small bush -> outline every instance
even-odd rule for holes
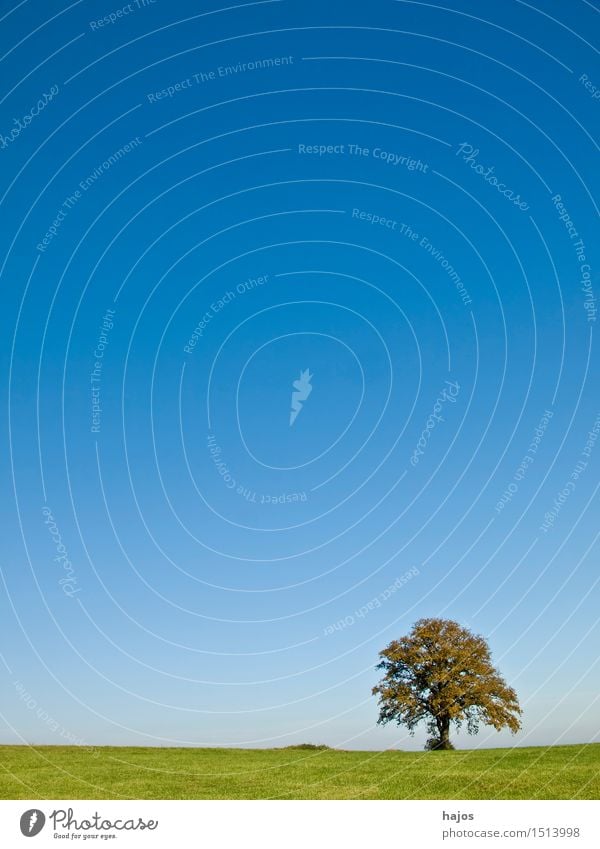
[[[431,737],[427,739],[425,746],[425,750],[431,751],[442,750],[454,750],[454,746],[449,742],[445,745],[443,745],[440,739],[436,737]]]

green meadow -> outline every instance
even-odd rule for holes
[[[0,799],[436,799],[597,799],[600,788],[600,744],[566,746],[437,752],[367,751],[346,751],[313,746],[272,749],[152,748],[100,747],[92,749],[52,746],[0,746]]]

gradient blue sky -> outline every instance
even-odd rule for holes
[[[126,4],[31,2],[1,4],[1,139],[22,127],[0,150],[2,320],[2,443],[1,742],[267,746],[309,741],[352,748],[422,747],[424,734],[376,726],[377,705],[372,695],[378,651],[422,616],[453,617],[489,639],[495,660],[525,708],[522,733],[459,735],[458,746],[587,742],[598,738],[598,445],[585,449],[600,415],[594,293],[598,292],[597,155],[600,69],[591,39],[598,16],[587,2],[524,3],[308,2]],[[292,428],[289,424],[292,383],[305,368],[312,373],[312,391]],[[522,481],[514,478],[546,410],[552,414]],[[279,57],[286,63],[219,76],[219,68]],[[438,398],[438,416],[417,463],[410,461]],[[96,361],[101,414],[93,432],[91,378]],[[25,127],[22,119],[54,85],[58,92]],[[95,355],[107,310],[114,310],[101,360]],[[492,174],[524,202],[522,209],[488,180]],[[462,297],[443,259],[456,271],[469,296]],[[93,22],[127,7],[129,12],[102,26]],[[51,511],[57,529],[52,537],[43,510]],[[495,507],[510,484],[514,490],[502,509]],[[389,220],[384,227],[353,210]],[[439,395],[450,381],[457,396]],[[543,525],[559,498],[554,522]],[[332,146],[323,156],[305,149]],[[422,163],[411,171],[402,156]]]

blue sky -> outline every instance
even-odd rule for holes
[[[600,409],[597,390],[597,138],[600,71],[590,36],[595,20],[590,4],[481,4],[451,0],[444,6],[416,2],[199,4],[3,3],[0,138],[2,321],[2,443],[1,742],[268,746],[310,741],[351,748],[422,748],[424,734],[376,726],[377,652],[426,615],[453,618],[488,638],[495,660],[525,709],[518,737],[482,730],[476,739],[461,733],[457,745],[540,745],[597,740],[598,651],[597,528]],[[290,426],[293,385],[307,369],[311,388]]]

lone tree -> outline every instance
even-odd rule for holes
[[[454,621],[435,618],[417,620],[409,635],[393,641],[380,653],[381,660],[377,667],[385,673],[379,684],[372,689],[379,697],[380,714],[378,722],[382,725],[394,720],[414,733],[415,728],[423,719],[431,736],[426,745],[427,749],[453,749],[449,736],[451,723],[458,727],[466,720],[469,734],[477,734],[480,722],[499,730],[507,726],[513,734],[519,730],[521,709],[515,691],[509,687],[492,664],[489,647],[483,637],[475,635]]]

